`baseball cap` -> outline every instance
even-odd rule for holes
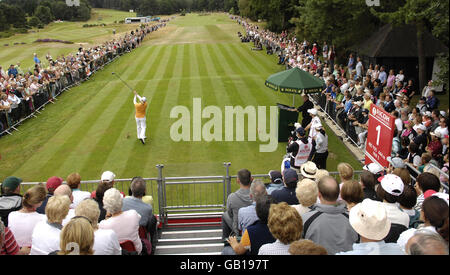
[[[63,179],[59,177],[54,176],[52,177],[51,177],[47,180],[46,185],[47,190],[54,190],[58,187],[63,183]]]
[[[116,175],[112,172],[110,171],[106,171],[102,174],[101,179],[101,181],[105,181],[109,182],[114,181]]]
[[[397,157],[391,158],[392,157],[387,157],[387,159],[394,168],[406,168],[406,165],[401,158]]]
[[[403,181],[402,180],[399,176],[392,174],[388,174],[381,178],[381,187],[388,193],[394,196],[399,196],[403,193],[404,185]]]
[[[277,183],[275,184],[282,183],[282,176],[281,172],[273,170],[272,169],[269,173],[269,177],[270,177],[272,183]]]
[[[141,97],[141,101],[144,102],[146,102],[146,100],[147,102],[146,97]]]
[[[300,136],[304,136],[306,133],[305,129],[302,127],[300,127],[296,129],[296,131]]]
[[[383,171],[383,167],[377,163],[372,163],[365,165],[363,168],[363,169],[368,171],[373,174],[377,174]]]
[[[8,188],[8,189],[13,191],[14,190],[19,186],[22,181],[22,179],[14,176],[10,176],[5,179],[2,184],[2,188]]]
[[[444,111],[440,111],[440,116],[441,114],[444,118],[446,116],[446,112]]]
[[[360,203],[352,207],[349,213],[349,221],[353,229],[360,235],[368,239],[375,240],[381,240],[385,238],[388,234],[391,227],[391,223],[388,218],[386,209],[381,202],[376,201],[368,199],[365,199]]]
[[[309,108],[307,112],[313,115],[317,115],[318,113],[318,111],[314,108],[310,109]]]
[[[284,181],[285,183],[289,183],[298,181],[298,175],[296,171],[290,168],[284,170]]]

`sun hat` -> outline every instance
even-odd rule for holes
[[[300,171],[303,176],[303,177],[308,178],[315,180],[318,169],[315,163],[311,161],[308,161],[300,166]]]
[[[404,162],[401,158],[397,157],[391,158],[393,157],[387,157],[388,162],[394,167],[392,168],[406,168],[406,164]]]
[[[381,178],[380,184],[383,189],[383,190],[390,194],[394,196],[400,196],[403,192],[404,188],[404,184],[401,178],[398,176],[394,174],[388,174]]]
[[[310,109],[309,108],[307,112],[313,115],[317,115],[318,113],[318,111],[314,108]]]
[[[349,221],[353,229],[360,235],[368,239],[373,240],[381,240],[385,238],[388,234],[391,227],[391,223],[388,218],[386,209],[381,202],[376,201],[367,199],[360,203],[356,205],[350,210],[349,217]]]
[[[413,128],[417,133],[417,129],[418,130],[426,131],[427,130],[426,126],[422,124],[417,124],[419,125],[415,125]]]
[[[110,171],[106,171],[102,174],[101,179],[101,181],[107,182],[111,182],[114,181],[116,175],[112,172]]]
[[[441,132],[438,130],[433,131],[435,132],[430,132],[430,135],[435,136],[438,138],[441,138]]]
[[[382,170],[383,172],[383,167],[377,163],[372,163],[365,165],[363,168],[363,170],[366,170],[373,174],[377,174],[381,172]]]

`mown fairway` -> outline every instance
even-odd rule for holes
[[[62,94],[56,104],[47,106],[41,115],[24,123],[14,135],[0,138],[0,179],[13,175],[21,177],[26,181],[45,181],[49,176],[57,175],[65,178],[71,172],[79,172],[84,180],[98,179],[104,170],[114,171],[118,178],[129,178],[135,176],[153,177],[157,175],[156,164],[165,164],[164,176],[224,175],[223,162],[231,162],[231,174],[242,168],[247,168],[255,174],[265,174],[272,169],[279,169],[285,150],[285,144],[279,144],[275,152],[259,153],[260,141],[248,142],[207,142],[203,141],[175,142],[170,138],[170,126],[178,119],[171,119],[169,115],[172,108],[179,105],[186,106],[192,112],[193,98],[201,98],[203,107],[210,105],[218,106],[223,112],[225,106],[273,106],[277,103],[292,104],[292,96],[274,92],[264,86],[265,79],[270,75],[285,68],[276,64],[276,56],[268,56],[263,52],[250,51],[252,45],[241,43],[236,34],[242,27],[223,14],[204,16],[189,14],[171,21],[168,26],[150,35],[141,47],[113,62],[87,82]],[[122,83],[112,76],[110,72],[116,72],[139,92],[149,99],[147,118],[147,132],[148,142],[144,147],[136,138],[136,128],[134,116],[133,95]],[[362,168],[347,149],[330,133],[330,156],[327,164],[330,171],[336,170],[337,163],[343,161],[351,163],[357,169]],[[300,103],[297,96],[296,105]]]

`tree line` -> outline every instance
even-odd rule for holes
[[[183,12],[206,11],[224,11],[229,12],[230,10],[237,15],[238,9],[238,0],[88,0],[92,7],[97,8],[117,9],[125,11],[134,10],[140,15],[144,16],[165,15]]]
[[[4,0],[0,2],[0,32],[14,28],[20,29],[34,27],[41,27],[55,20],[74,21],[85,21],[90,19],[91,13],[91,7],[88,0],[80,0],[80,5],[68,7],[65,0]]]

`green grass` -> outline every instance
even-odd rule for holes
[[[277,103],[292,104],[292,96],[275,92],[265,87],[264,82],[268,76],[284,69],[276,64],[276,57],[250,50],[251,44],[242,44],[237,36],[237,32],[242,30],[240,25],[232,21],[223,13],[204,16],[188,14],[183,17],[178,17],[165,28],[149,36],[141,47],[115,61],[85,83],[62,94],[56,104],[47,105],[41,115],[24,123],[13,135],[0,138],[0,179],[13,175],[21,177],[26,181],[43,181],[54,175],[64,177],[73,172],[79,172],[84,180],[99,179],[102,171],[111,170],[120,178],[130,178],[134,176],[157,177],[156,164],[164,164],[164,176],[224,175],[223,162],[231,162],[230,170],[233,176],[240,168],[246,168],[256,174],[265,174],[270,170],[280,168],[282,158],[285,153],[285,143],[280,143],[276,151],[269,153],[259,153],[260,142],[204,142],[175,142],[170,138],[169,129],[176,120],[169,117],[172,107],[181,105],[192,110],[192,98],[201,97],[203,106],[216,105],[223,111],[225,106],[273,106]],[[133,95],[121,82],[111,76],[111,72],[116,72],[139,92],[149,99],[147,118],[147,136],[149,141],[144,147],[136,138],[136,127],[134,117]],[[353,165],[355,169],[361,169],[361,165],[337,138],[330,133],[329,147],[330,153],[328,165],[330,171],[335,171],[338,163],[344,161]],[[76,30],[77,23],[64,23],[71,29]],[[6,58],[1,50],[0,63]],[[86,33],[86,37],[96,37],[94,33]],[[77,30],[81,32],[90,32],[90,28]],[[295,104],[300,104],[298,96]]]
[[[48,52],[55,58],[61,55],[76,52],[81,44],[85,47],[89,47],[93,45],[97,45],[106,40],[112,39],[113,35],[113,29],[116,29],[116,37],[136,28],[140,24],[115,24],[114,21],[124,20],[126,17],[135,16],[135,13],[103,9],[93,9],[91,19],[84,22],[73,22],[51,23],[43,29],[34,28],[26,34],[17,34],[11,37],[0,39],[0,63],[4,68],[8,68],[10,64],[15,64],[20,61],[22,69],[32,68],[34,66],[33,53],[37,53],[40,60],[46,64],[45,56]],[[38,39],[45,39],[48,38],[74,42],[74,44],[50,43],[32,43]],[[108,25],[102,26],[83,28],[83,24],[101,24],[101,22]],[[14,45],[14,43],[21,43],[23,42],[27,44]],[[9,43],[9,47],[4,45]]]

